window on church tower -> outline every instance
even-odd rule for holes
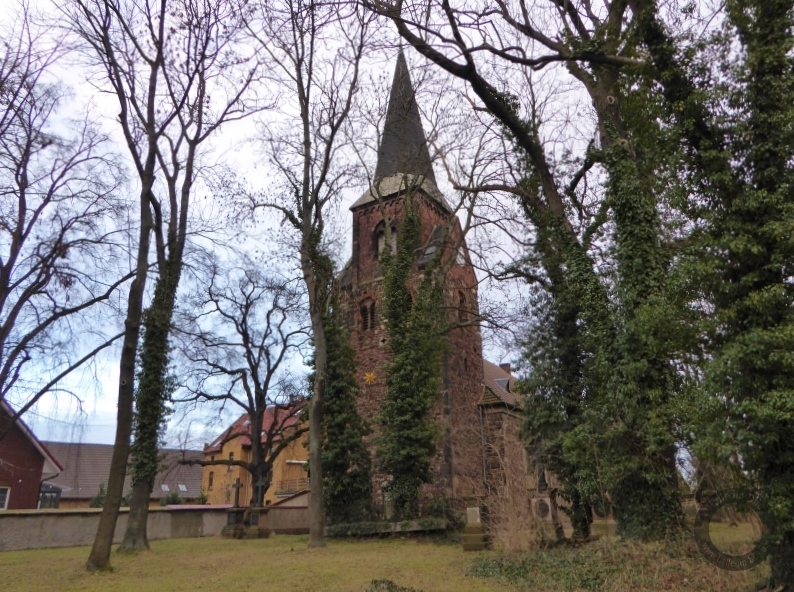
[[[465,266],[466,264],[466,259],[464,251],[464,248],[461,246],[458,251],[456,258],[456,261],[457,265],[461,266]]]
[[[386,239],[385,226],[384,222],[380,222],[376,228],[376,248],[377,250],[376,255],[378,259],[386,250]],[[393,225],[390,231],[389,239],[390,253],[396,253],[397,247],[397,230]]]
[[[462,291],[458,291],[458,318],[459,322],[465,322],[468,318],[468,314],[466,308],[466,300],[465,295]]]
[[[375,302],[371,299],[368,298],[361,303],[360,307],[361,325],[362,331],[367,331],[374,330],[376,325],[376,315]]]

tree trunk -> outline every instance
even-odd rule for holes
[[[783,538],[779,544],[773,546],[771,550],[770,561],[770,581],[775,589],[794,590],[794,532],[790,530],[783,534]]]
[[[310,530],[309,547],[324,547],[324,529],[325,525],[322,468],[322,395],[324,394],[325,376],[318,373],[309,412],[309,454],[310,476],[311,482],[309,503],[310,509]],[[317,369],[325,367],[325,350],[322,354],[323,361],[320,363],[319,347],[316,343],[316,351]]]
[[[119,386],[116,432],[110,470],[107,483],[107,492],[93,546],[86,565],[89,571],[106,569],[109,565],[110,554],[120,506],[122,500],[124,483],[126,475],[133,419],[134,386],[137,348],[139,339],[143,304],[143,296],[147,279],[150,224],[148,194],[151,183],[145,183],[141,196],[141,224],[136,264],[136,276],[129,289],[124,339],[120,357]]]
[[[165,382],[169,359],[169,336],[180,273],[181,257],[168,260],[156,286],[152,304],[144,318],[144,332],[141,356],[141,370],[136,400],[135,442],[132,448],[131,469],[133,484],[133,494],[130,505],[130,517],[120,551],[136,551],[148,548],[147,526],[148,506],[159,464],[158,445],[160,430],[164,417],[166,399],[171,394]],[[174,248],[172,252],[181,254],[181,249]]]
[[[134,552],[144,550],[149,550],[149,546],[146,527],[148,518],[148,511],[152,488],[150,483],[143,481],[139,481],[133,485],[127,526],[124,539],[118,550],[120,552]]]
[[[329,259],[318,250],[313,231],[309,230],[312,224],[307,224],[303,231],[303,242],[300,255],[302,272],[307,288],[314,346],[315,377],[312,396],[309,406],[309,459],[310,489],[309,504],[310,520],[309,547],[324,547],[325,512],[323,486],[322,459],[322,404],[325,391],[327,359],[327,343],[324,323],[329,285],[332,279],[333,266]],[[308,186],[308,176],[305,181]]]
[[[565,539],[565,535],[563,526],[559,516],[559,509],[557,503],[557,494],[556,489],[549,490],[550,509],[550,513],[555,534],[556,541],[561,541]]]
[[[590,507],[582,503],[581,495],[578,489],[575,489],[572,496],[571,503],[571,520],[573,531],[572,538],[578,540],[589,540],[591,533],[591,528],[592,516]]]

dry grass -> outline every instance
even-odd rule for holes
[[[691,539],[683,543],[650,544],[622,543],[615,537],[610,536],[580,547],[551,549],[518,555],[484,555],[476,561],[470,573],[495,582],[512,584],[520,589],[542,592],[580,591],[621,592],[629,590],[687,592],[694,590],[728,592],[751,592],[769,574],[766,563],[749,571],[731,572],[717,568],[704,560]]]
[[[693,543],[640,545],[623,543],[611,536],[580,547],[507,554],[492,552],[465,554],[459,545],[414,539],[354,540],[331,540],[325,549],[308,550],[306,536],[277,536],[270,539],[245,541],[210,538],[153,542],[153,552],[113,557],[113,572],[90,575],[82,569],[88,554],[88,548],[51,549],[0,553],[0,590],[18,592],[50,590],[96,592],[201,591],[347,591],[364,592],[373,580],[391,580],[400,586],[426,592],[495,591],[530,590],[534,592],[590,591],[621,592],[630,590],[683,592],[692,590],[734,592],[750,592],[769,572],[765,565],[746,572],[726,572],[703,561]]]
[[[83,568],[89,552],[88,548],[49,549],[0,553],[0,590],[18,592],[56,590],[60,591],[112,592],[233,591],[283,592],[334,591],[363,592],[374,579],[389,579],[400,585],[430,592],[487,591],[509,591],[515,587],[465,575],[474,556],[464,553],[459,544],[437,543],[409,539],[357,541],[330,541],[325,549],[307,550],[307,537],[281,535],[268,539],[243,541],[218,538],[178,539],[151,543],[153,551],[133,556],[113,555],[113,572],[90,575]]]

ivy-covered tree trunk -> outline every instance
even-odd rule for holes
[[[721,447],[728,432],[732,438],[728,445],[738,447],[744,475],[759,487],[763,502],[759,506],[760,519],[771,535],[770,589],[794,586],[794,443],[794,377],[789,360],[794,332],[794,294],[790,281],[794,260],[794,201],[791,156],[794,143],[794,61],[791,54],[794,47],[794,3],[790,0],[731,0],[725,4],[725,28],[713,39],[713,45],[723,44],[726,63],[717,65],[730,76],[718,84],[710,79],[697,79],[703,73],[689,67],[676,43],[665,27],[654,0],[636,1],[638,31],[652,58],[654,79],[661,84],[671,119],[676,122],[688,149],[687,158],[696,192],[706,201],[702,214],[709,227],[699,254],[705,270],[702,276],[703,290],[715,307],[714,330],[709,336],[711,360],[706,369],[706,391],[723,402],[718,420],[731,426],[703,445]],[[726,120],[723,107],[730,104],[731,117]]]
[[[568,503],[564,509],[571,521],[574,538],[584,540],[589,539],[591,520],[589,501],[594,484],[593,460],[565,454],[564,437],[581,424],[584,393],[588,392],[583,374],[584,353],[579,322],[581,312],[565,274],[562,257],[547,226],[551,221],[544,220],[537,224],[536,248],[540,265],[548,278],[549,284],[536,308],[539,326],[522,345],[532,374],[521,387],[531,394],[525,405],[523,435],[538,448],[540,462],[559,479],[560,488],[556,493]],[[530,209],[524,209],[528,217],[534,215]]]
[[[620,536],[644,539],[662,539],[680,532],[684,524],[676,469],[675,420],[670,404],[675,392],[675,373],[671,363],[673,352],[669,350],[665,334],[668,325],[677,322],[666,302],[668,263],[661,242],[661,227],[656,196],[642,176],[652,174],[653,168],[643,171],[632,151],[630,138],[624,136],[611,143],[605,158],[608,173],[607,196],[614,212],[616,253],[622,331],[615,345],[616,364],[608,388],[619,426],[610,436],[606,449],[613,453],[606,460],[613,465],[611,470],[621,474],[610,486]]]
[[[315,374],[311,399],[309,405],[309,470],[311,482],[311,493],[309,502],[310,518],[310,530],[308,547],[312,548],[325,546],[324,535],[326,520],[324,508],[324,486],[322,457],[323,431],[322,419],[326,386],[326,374],[328,351],[325,323],[327,313],[329,290],[333,276],[333,267],[328,257],[321,252],[319,242],[322,232],[322,227],[314,230],[313,221],[304,219],[302,246],[300,256],[302,269],[309,297],[309,305],[314,347]],[[309,162],[304,161],[308,171]]]
[[[355,377],[355,355],[347,332],[338,316],[338,309],[333,305],[325,326],[328,350],[326,377],[326,392],[322,422],[324,435],[322,457],[323,461],[324,499],[326,516],[329,523],[351,523],[371,520],[372,490],[371,461],[369,450],[363,440],[370,431],[357,411],[356,398],[359,392]]]
[[[144,315],[144,333],[140,358],[141,367],[136,392],[136,408],[134,438],[131,453],[130,469],[133,487],[128,522],[123,541],[119,548],[122,553],[149,549],[147,532],[148,506],[159,464],[159,443],[167,408],[167,402],[174,386],[167,384],[167,372],[169,360],[169,338],[182,262],[171,259],[164,268],[164,273],[156,284],[154,297],[151,305]]]
[[[741,172],[746,181],[742,191],[735,196],[715,195],[714,240],[725,253],[717,268],[722,283],[714,287],[717,313],[725,328],[717,338],[718,348],[709,373],[712,389],[732,402],[730,419],[746,469],[757,477],[763,499],[758,513],[770,533],[772,545],[770,565],[772,586],[794,586],[794,396],[794,367],[789,360],[794,346],[794,291],[791,280],[794,263],[794,167],[791,162],[794,139],[794,4],[791,0],[734,1],[727,2],[727,13],[746,51],[735,98],[746,118],[738,127],[736,150],[744,162]]]

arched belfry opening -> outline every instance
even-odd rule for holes
[[[397,228],[395,224],[391,224],[388,233],[386,231],[386,224],[382,220],[375,228],[374,237],[374,250],[375,258],[379,259],[387,252],[392,254],[396,254],[397,248]]]
[[[360,304],[359,310],[360,314],[360,322],[361,330],[365,332],[375,330],[377,320],[376,317],[376,302],[371,298],[365,298]]]

